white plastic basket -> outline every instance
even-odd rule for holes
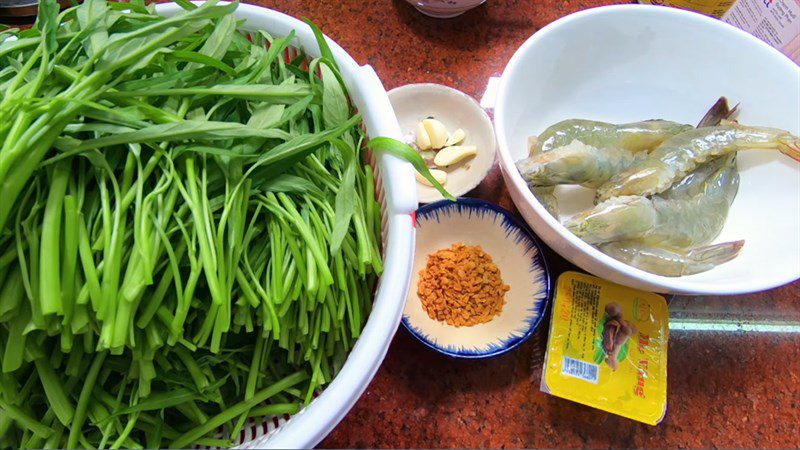
[[[291,417],[273,417],[261,423],[251,423],[239,437],[240,448],[310,448],[320,442],[348,412],[366,388],[383,360],[400,321],[411,273],[415,235],[412,215],[417,206],[415,179],[410,164],[386,154],[377,155],[367,152],[368,158],[376,173],[376,194],[381,204],[384,271],[377,284],[373,308],[363,331],[339,374],[309,405]],[[326,37],[338,65],[352,101],[362,115],[364,128],[370,137],[384,136],[401,139],[401,132],[384,87],[371,66],[360,66],[338,44]],[[285,37],[294,29],[296,37],[293,45],[311,56],[320,56],[316,40],[308,25],[287,15],[254,5],[240,4],[234,14],[237,18],[246,20],[241,29],[245,31],[265,30],[275,37]],[[160,15],[169,16],[181,12],[181,7],[174,3],[157,4],[156,10]]]

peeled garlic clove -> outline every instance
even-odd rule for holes
[[[447,141],[447,131],[445,126],[439,121],[435,119],[424,119],[422,123],[429,137],[432,148],[437,149],[444,147]]]
[[[429,169],[432,175],[436,181],[443,185],[447,182],[447,172],[437,169]],[[419,173],[415,171],[416,178],[419,182],[425,185],[430,186],[434,186],[430,182]]]
[[[465,132],[461,129],[457,129],[457,130],[453,132],[446,142],[445,147],[453,146],[459,144],[464,140],[466,136]]]
[[[477,146],[468,145],[466,146],[452,146],[444,148],[437,153],[434,159],[434,164],[440,167],[449,166],[469,157],[474,156],[477,152]]]
[[[416,143],[419,150],[429,150],[431,147],[431,142],[427,131],[424,126],[422,122],[417,124],[416,135]]]

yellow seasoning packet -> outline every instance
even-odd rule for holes
[[[592,276],[574,272],[566,272],[559,277],[553,309],[542,381],[542,390],[554,395],[652,425],[658,424],[666,413],[668,311],[665,299],[660,295],[624,287]]]
[[[730,9],[735,0],[638,0],[640,4],[662,5],[691,10],[704,14],[719,18]]]

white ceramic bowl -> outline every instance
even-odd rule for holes
[[[513,56],[502,75],[494,114],[501,168],[513,201],[534,231],[555,251],[587,271],[618,283],[650,291],[698,294],[736,294],[772,288],[800,278],[800,164],[776,152],[741,151],[737,160],[741,175],[740,188],[718,242],[740,239],[747,241],[739,257],[704,273],[674,279],[644,272],[612,259],[577,238],[546,212],[528,189],[513,163],[527,155],[526,138],[565,118],[583,118],[614,122],[661,118],[695,124],[717,97],[724,95],[733,103],[741,102],[740,123],[776,127],[800,134],[800,68],[782,54],[756,38],[720,21],[679,9],[639,5],[622,5],[597,8],[573,14],[546,26],[526,41]],[[558,190],[562,210],[568,214],[591,205],[590,196],[577,187]]]
[[[369,152],[369,162],[376,170],[376,192],[381,203],[384,270],[376,288],[372,311],[359,339],[350,353],[341,371],[309,405],[287,420],[282,416],[256,423],[251,422],[241,435],[240,446],[244,448],[312,448],[325,437],[350,409],[368,385],[382,361],[399,324],[409,282],[414,243],[414,231],[411,213],[417,208],[413,170],[409,164],[386,154],[376,155]],[[369,137],[385,136],[401,139],[401,133],[385,90],[371,66],[360,66],[337,43],[327,39],[338,65],[352,101],[363,117],[363,124]],[[294,29],[296,36],[293,45],[313,56],[319,56],[318,46],[311,30],[305,23],[284,14],[254,5],[240,4],[234,14],[239,19],[245,20],[240,28],[247,31],[266,30],[275,37],[286,36]],[[176,14],[182,9],[174,3],[157,4],[157,13],[168,16]]]
[[[477,155],[444,169],[448,174],[445,188],[454,196],[460,196],[477,187],[486,176],[494,164],[496,153],[496,140],[491,120],[485,111],[475,99],[460,91],[444,85],[428,83],[403,85],[389,91],[388,95],[406,142],[414,142],[416,138],[416,129],[419,122],[428,117],[433,117],[442,122],[450,133],[460,128],[467,134],[461,145],[476,145]],[[420,203],[428,203],[443,199],[442,195],[433,187],[417,182],[417,195]]]
[[[528,338],[540,324],[552,292],[548,268],[538,243],[527,228],[503,208],[479,199],[461,198],[456,202],[445,200],[423,206],[417,212],[417,239],[412,278],[402,322],[409,331],[428,347],[452,357],[477,359],[500,355],[518,346]],[[428,255],[456,243],[480,246],[499,268],[503,282],[511,288],[505,295],[505,303],[500,314],[488,322],[467,327],[457,327],[432,319],[424,309],[417,293],[419,272],[425,268]]]

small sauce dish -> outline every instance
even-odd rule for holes
[[[447,180],[444,186],[455,197],[465,194],[476,187],[486,176],[494,163],[496,154],[496,142],[492,121],[476,100],[460,91],[440,84],[423,83],[405,85],[389,91],[388,95],[397,118],[406,143],[411,144],[416,143],[416,132],[418,124],[424,120],[431,117],[441,122],[451,134],[460,128],[466,135],[461,145],[475,146],[477,151],[476,155],[440,170],[447,172]],[[437,190],[430,186],[417,182],[418,199],[420,203],[428,203],[443,199]]]
[[[541,322],[552,293],[549,271],[539,244],[527,228],[503,208],[485,201],[471,198],[460,198],[455,202],[444,200],[423,206],[416,211],[417,229],[415,255],[412,271],[412,278],[402,319],[403,325],[426,346],[451,357],[473,359],[486,358],[502,354],[518,346],[531,336]],[[456,243],[462,243],[468,246],[480,246],[492,259],[499,269],[503,282],[511,288],[505,293],[502,311],[489,322],[457,327],[431,318],[425,310],[417,294],[420,272],[426,267],[428,255]]]

